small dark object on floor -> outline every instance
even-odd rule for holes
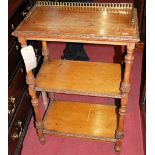
[[[89,58],[86,53],[83,47],[83,44],[79,43],[67,43],[66,47],[63,52],[63,56],[61,56],[61,59],[71,60],[88,61],[89,59]]]

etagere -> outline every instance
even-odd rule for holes
[[[128,94],[130,90],[130,78],[132,65],[134,58],[134,53],[135,43],[139,41],[139,38],[136,9],[129,3],[78,3],[52,2],[38,1],[20,25],[16,29],[12,34],[17,37],[22,47],[27,46],[27,40],[37,40],[42,41],[42,53],[44,57],[44,62],[36,78],[35,79],[31,70],[27,72],[26,81],[28,85],[29,93],[32,99],[31,101],[34,108],[36,120],[36,129],[40,140],[43,145],[45,143],[44,134],[56,134],[66,136],[71,136],[114,142],[116,151],[120,152],[122,141],[124,134],[124,120],[126,113],[126,108],[128,100]],[[93,62],[88,62],[64,60],[54,60],[49,58],[49,50],[47,46],[47,41],[68,42],[74,42],[96,44],[120,45],[127,46],[127,53],[125,56],[125,69],[123,73],[123,78],[121,78],[121,65],[113,63]],[[116,107],[111,105],[105,105],[65,101],[56,101],[51,94],[56,93],[76,94],[116,98],[120,98],[121,102],[121,105],[118,111]],[[41,118],[38,100],[36,95],[36,91],[42,92],[45,108],[47,108],[45,116]],[[47,105],[46,93],[49,93],[50,103],[51,104]]]

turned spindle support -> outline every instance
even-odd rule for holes
[[[48,104],[47,97],[47,93],[45,92],[41,92],[42,94],[42,96],[44,108],[46,111]]]
[[[42,97],[45,110],[46,110],[48,106],[47,93],[45,92],[40,92],[42,93]],[[51,105],[54,101],[56,99],[54,97],[54,93],[50,92],[50,94],[48,91],[48,97],[50,100]]]
[[[47,42],[46,41],[42,41],[42,55],[44,56],[44,60],[45,62],[49,60],[50,60],[49,54],[49,50],[47,46]]]
[[[44,62],[48,62],[46,61],[50,60],[49,51],[47,44],[47,42],[46,41],[42,41],[42,54],[44,57]],[[45,108],[45,111],[48,105],[47,101],[47,97],[46,92],[42,92],[43,103]],[[51,96],[49,94],[48,92],[48,96]]]
[[[39,105],[38,101],[34,87],[34,83],[35,79],[33,74],[32,71],[32,70],[28,71],[26,73],[26,82],[28,86],[28,90],[31,97],[31,102],[34,109],[35,114],[36,118],[36,123],[35,121],[37,133],[40,141],[43,145],[45,142],[43,131],[43,125],[40,113],[39,106],[37,105]],[[22,47],[26,47],[27,45],[26,40],[23,38],[19,38],[19,42],[20,42]]]
[[[51,105],[53,103],[55,99],[54,95],[55,94],[51,92],[49,93],[48,94],[50,101]]]
[[[132,44],[128,44],[127,47],[127,53],[125,57],[125,70],[123,82],[121,83],[121,87],[120,89],[122,94],[121,103],[121,107],[119,109],[119,116],[118,125],[116,133],[116,137],[117,141],[115,145],[115,151],[119,153],[121,149],[122,141],[122,140],[124,136],[124,124],[125,116],[127,111],[126,108],[128,101],[128,94],[130,91],[130,80],[132,64],[134,59],[134,51],[135,45],[134,43]]]

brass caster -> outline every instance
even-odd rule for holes
[[[118,155],[120,154],[121,148],[119,145],[115,145],[114,149],[115,147],[115,153]]]
[[[43,146],[45,144],[45,140],[43,136],[41,139],[40,137],[40,141]]]

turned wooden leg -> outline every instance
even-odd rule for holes
[[[43,125],[41,117],[40,112],[38,105],[39,105],[35,90],[34,89],[34,77],[32,73],[32,71],[29,71],[28,73],[27,71],[26,82],[29,86],[28,88],[30,96],[31,96],[32,100],[31,99],[32,105],[34,109],[36,120],[35,124],[36,124],[37,133],[40,141],[42,144],[45,144],[45,141],[43,131]]]
[[[46,92],[42,92],[43,103],[44,105],[45,111],[47,108],[48,104],[47,100],[47,96]],[[54,97],[54,93],[50,93],[52,92],[48,93],[48,96],[50,100],[50,104],[51,103],[55,100]]]
[[[27,70],[26,79],[26,83],[28,84],[28,88],[29,94],[30,95],[32,99],[31,100],[32,105],[34,109],[36,120],[35,125],[36,123],[36,128],[39,139],[43,145],[45,142],[43,131],[43,125],[41,117],[40,112],[38,105],[39,104],[38,101],[34,87],[34,76],[32,72],[32,70],[28,71]],[[20,43],[21,43],[22,48],[23,47],[27,46],[26,40],[25,39],[21,37],[22,38],[18,38]]]
[[[117,140],[115,144],[115,150],[118,154],[121,150],[122,140],[124,136],[124,123],[126,112],[127,112],[126,107],[128,99],[127,93],[126,95],[124,94],[126,96],[122,97],[121,102],[121,107],[119,109],[119,120],[118,127],[116,133],[116,138]]]
[[[45,62],[49,60],[50,60],[49,54],[49,50],[47,46],[47,42],[46,41],[42,41],[42,55],[44,56],[44,60]]]
[[[48,92],[48,95],[50,99],[50,104],[52,104],[54,102],[55,98],[54,97],[54,93],[50,92],[49,94]]]
[[[115,151],[119,153],[121,150],[122,140],[124,136],[124,124],[125,116],[127,111],[126,108],[128,101],[128,94],[130,90],[130,80],[132,64],[134,59],[134,56],[133,56],[135,44],[130,44],[128,45],[127,46],[127,55],[125,57],[125,70],[123,82],[121,83],[121,87],[120,89],[122,94],[121,103],[121,107],[119,109],[119,114],[118,125],[116,133],[116,138],[117,140],[115,146]]]
[[[46,110],[48,105],[46,92],[40,92],[42,93],[42,97],[45,110]]]
[[[115,150],[116,154],[120,154],[122,142],[122,140],[118,140],[115,145]]]

